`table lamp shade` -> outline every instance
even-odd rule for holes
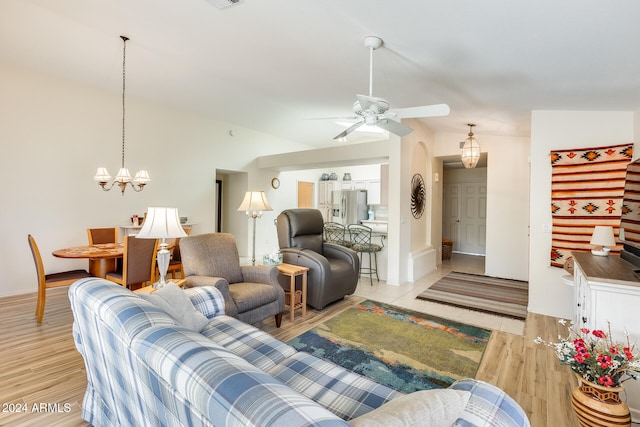
[[[614,234],[612,226],[596,226],[591,239],[590,244],[600,247],[612,247],[616,246]]]
[[[179,220],[178,208],[154,207],[148,207],[147,214],[141,230],[136,236],[138,238],[175,238],[187,236]]]

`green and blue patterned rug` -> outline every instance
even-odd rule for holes
[[[407,393],[419,390],[447,387],[458,379],[475,376],[492,331],[390,305],[367,300],[324,322],[316,327],[289,341],[293,347],[330,361],[402,392]]]

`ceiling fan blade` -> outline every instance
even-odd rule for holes
[[[334,139],[338,139],[346,137],[349,134],[357,129],[364,124],[364,120],[362,120],[354,124],[333,138]]]
[[[386,130],[390,132],[399,136],[403,136],[407,135],[413,131],[413,129],[400,123],[393,120],[387,119],[380,119],[376,124],[376,126]]]
[[[450,112],[450,107],[446,104],[435,104],[433,105],[404,108],[389,110],[389,113],[397,114],[399,118],[417,118],[426,117],[447,116]]]

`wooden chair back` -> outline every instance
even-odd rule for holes
[[[158,239],[141,239],[128,235],[124,237],[123,260],[122,271],[107,273],[106,278],[128,288],[139,284],[146,285],[147,283],[152,284],[155,279],[156,263],[156,258],[158,243]]]
[[[89,245],[92,246],[96,244],[118,243],[118,233],[117,228],[113,227],[111,228],[89,228],[87,229]]]
[[[39,249],[33,236],[29,234],[28,241],[32,254],[36,268],[38,283],[38,292],[36,308],[36,318],[38,323],[42,323],[46,299],[46,289],[57,287],[69,286],[77,280],[92,276],[85,270],[72,270],[46,275],[41,255]]]

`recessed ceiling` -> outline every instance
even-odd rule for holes
[[[331,121],[317,118],[350,116],[355,94],[368,92],[368,51],[363,45],[363,37],[374,34],[385,40],[374,59],[374,95],[386,98],[394,109],[446,102],[451,108],[450,116],[424,119],[425,124],[436,131],[467,133],[466,123],[477,123],[483,134],[529,136],[531,110],[637,111],[640,101],[640,26],[640,2],[633,0],[525,1],[348,0],[246,0],[222,10],[203,0],[3,0],[0,4],[0,61],[24,68],[37,70],[106,90],[120,91],[122,34],[131,38],[127,45],[127,96],[137,97],[316,146],[334,146],[340,143],[331,139],[344,128]]]

